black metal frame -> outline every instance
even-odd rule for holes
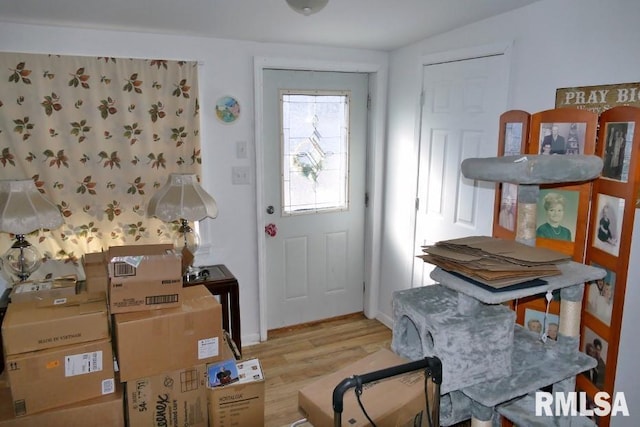
[[[387,368],[360,375],[354,375],[343,380],[333,389],[334,427],[341,427],[341,420],[343,409],[343,395],[351,388],[360,387],[364,384],[392,377],[417,370],[425,370],[425,375],[431,377],[433,382],[436,386],[436,393],[437,401],[433,403],[434,407],[433,411],[437,416],[434,418],[439,418],[439,386],[442,382],[442,365],[440,359],[436,357],[426,357],[426,358],[408,363]],[[439,419],[433,419],[434,425],[439,425]],[[424,397],[428,400],[428,395]]]

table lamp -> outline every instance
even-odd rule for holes
[[[181,173],[171,173],[165,185],[150,199],[147,209],[147,215],[151,217],[155,216],[165,222],[171,222],[179,220],[181,224],[174,239],[174,246],[178,248],[187,249],[191,254],[195,253],[201,242],[197,232],[191,228],[188,221],[200,221],[207,217],[215,218],[219,212],[215,200],[199,184],[195,174]]]
[[[2,266],[24,282],[41,264],[42,257],[38,250],[25,239],[25,235],[39,229],[55,229],[62,225],[64,220],[57,206],[45,198],[39,191],[31,179],[23,180],[0,180],[0,231],[14,234],[16,240],[9,250],[2,257]]]

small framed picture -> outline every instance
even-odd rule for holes
[[[582,373],[600,390],[604,388],[608,343],[593,331],[585,326],[583,336],[583,345],[581,351],[597,360],[597,366],[594,368]]]
[[[504,156],[513,156],[522,154],[523,150],[523,129],[526,125],[522,122],[507,122],[504,126]]]
[[[606,273],[605,277],[588,284],[586,311],[594,316],[608,326],[610,326],[612,313],[614,291],[616,278],[616,273],[596,263],[592,263],[593,266],[604,269]]]
[[[597,194],[597,203],[596,220],[593,225],[594,231],[593,246],[611,254],[611,255],[618,256],[620,244],[620,233],[622,226],[622,220],[624,212],[625,199],[603,194]]]
[[[635,126],[635,122],[609,122],[605,124],[605,134],[606,140],[604,141],[603,162],[602,177],[627,183],[629,175],[629,169]]]
[[[529,308],[525,308],[524,325],[525,329],[533,333],[537,336],[541,336],[543,329],[545,332],[546,337],[553,340],[557,340],[559,325],[559,316],[556,314],[547,313]]]
[[[584,154],[585,150],[585,145],[586,123],[582,122],[546,122],[540,124],[539,154]]]
[[[501,194],[500,209],[498,217],[498,225],[510,231],[515,232],[517,197],[518,187],[516,184],[508,183],[501,183]]]
[[[573,191],[556,188],[540,189],[538,200],[536,215],[536,238],[542,238],[572,242],[575,241],[577,218],[580,195],[579,191]]]

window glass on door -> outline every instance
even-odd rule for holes
[[[348,210],[349,206],[349,113],[350,91],[316,91],[280,90],[281,126],[282,178],[281,183],[283,215],[290,215]]]

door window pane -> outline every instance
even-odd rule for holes
[[[346,91],[296,91],[286,90],[281,92],[282,144],[282,212],[286,215],[321,212],[348,209],[349,155],[349,107],[350,93]]]

